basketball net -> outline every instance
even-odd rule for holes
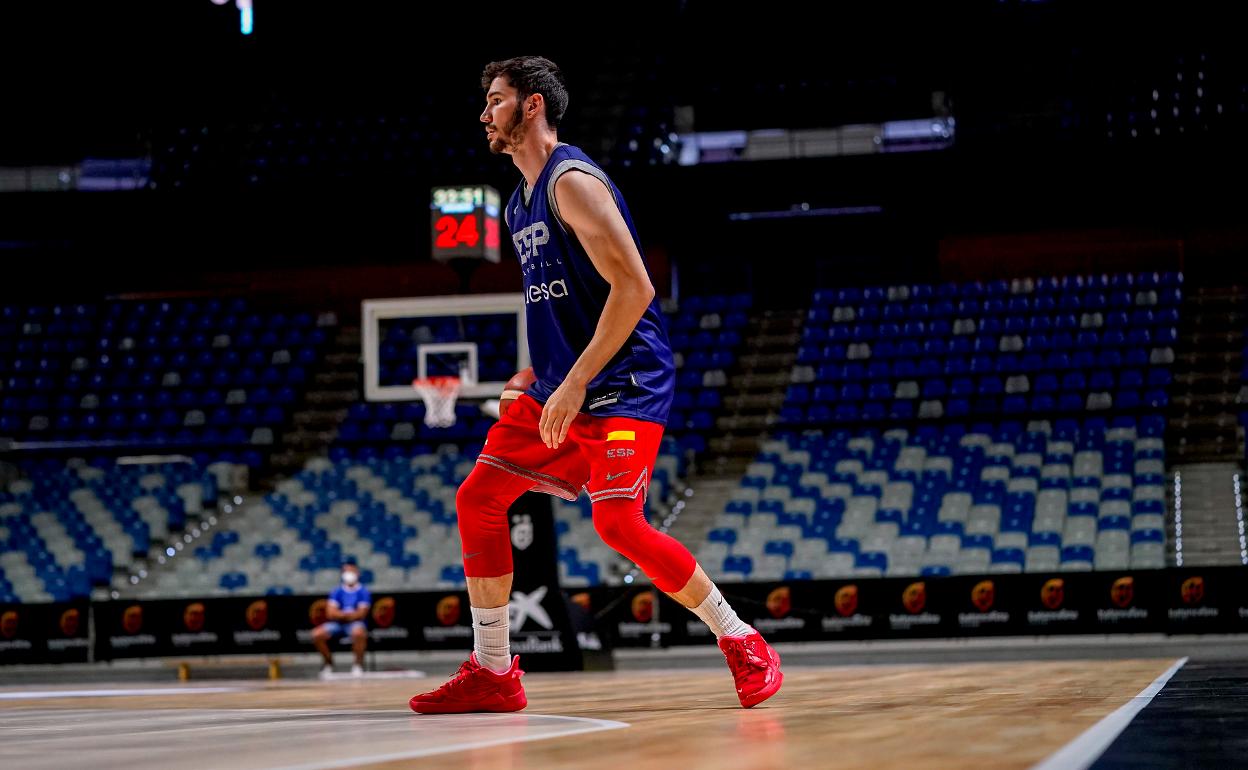
[[[456,421],[455,407],[462,380],[454,376],[435,376],[413,381],[413,386],[424,403],[426,411],[424,422],[428,427],[445,428],[454,425]]]

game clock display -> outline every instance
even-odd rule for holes
[[[436,187],[432,189],[431,206],[432,254],[436,260],[447,260],[458,257],[482,258],[499,263],[500,228],[499,223],[500,195],[493,187],[478,185],[457,187]]]

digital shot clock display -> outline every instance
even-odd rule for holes
[[[436,187],[432,189],[431,201],[432,254],[434,259],[443,261],[459,257],[482,258],[499,263],[501,201],[498,191],[487,185],[454,187]]]

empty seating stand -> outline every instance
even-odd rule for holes
[[[815,431],[787,434],[766,443],[696,553],[709,572],[721,578],[778,579],[797,572],[826,577],[1145,568],[1165,566],[1164,417],[1154,415],[1019,422],[956,423],[908,428]]]
[[[1167,407],[1183,277],[1175,272],[1005,281],[824,290],[814,292],[781,422],[794,427],[897,421],[1071,415],[1087,412],[1154,412]]]

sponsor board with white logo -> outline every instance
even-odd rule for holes
[[[66,639],[53,639],[48,641],[48,648],[53,651],[62,651],[67,649],[84,648],[89,647],[89,640],[85,638],[68,638]]]
[[[874,617],[860,614],[855,614],[848,617],[840,617],[842,616],[830,617],[825,616],[821,620],[821,626],[824,631],[843,631],[847,629],[858,628],[866,628],[872,626],[874,622]]]
[[[800,630],[806,628],[806,620],[802,618],[790,617],[777,619],[771,618],[757,619],[753,625],[757,630],[771,632],[789,630]]]
[[[985,625],[1004,624],[1009,622],[1010,618],[1010,614],[1005,612],[997,611],[991,611],[989,612],[979,612],[959,613],[958,618],[959,624],[964,627],[974,628],[981,627]]]
[[[258,643],[273,642],[277,642],[281,640],[281,632],[270,629],[257,631],[234,631],[233,637],[236,644],[243,645],[249,645]]]
[[[511,635],[511,651],[516,654],[527,653],[564,653],[564,647],[559,633],[526,632]]]
[[[436,627],[424,627],[422,630],[425,638],[430,641],[443,641],[448,639],[469,638],[473,637],[473,631],[471,627],[467,626],[455,626],[443,627],[440,626]]]
[[[656,633],[663,634],[671,633],[672,629],[671,624],[667,623],[653,623],[623,622],[618,624],[618,631],[621,636],[629,638],[648,637]]]
[[[1029,611],[1027,614],[1028,623],[1035,625],[1045,625],[1057,623],[1065,623],[1076,622],[1080,619],[1080,614],[1077,610],[1063,609],[1050,611]]]
[[[197,644],[216,644],[219,639],[217,633],[207,632],[199,632],[197,633],[178,633],[172,635],[171,640],[174,646],[185,647]]]
[[[890,627],[896,630],[901,630],[911,628],[917,626],[924,626],[939,625],[942,621],[941,616],[933,613],[925,613],[911,615],[905,614],[889,614]]]
[[[370,637],[375,640],[384,640],[405,639],[409,638],[410,634],[409,630],[404,627],[393,626],[386,628],[377,628],[370,630]]]
[[[1210,607],[1202,607],[1200,608],[1173,608],[1168,610],[1168,617],[1172,620],[1203,619],[1219,618],[1220,612],[1218,608]]]
[[[1147,620],[1149,616],[1148,611],[1140,608],[1131,608],[1127,609],[1097,609],[1097,619],[1102,622],[1108,622],[1113,623],[1125,621]]]

